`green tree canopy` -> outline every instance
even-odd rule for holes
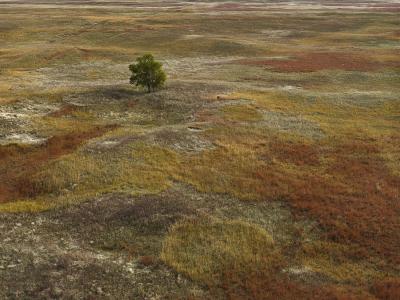
[[[157,88],[161,87],[164,83],[166,79],[166,75],[162,68],[162,64],[159,62],[154,60],[153,54],[146,54],[136,59],[136,63],[130,65],[129,68],[133,75],[130,78],[130,83],[133,84],[147,88],[148,93],[149,92],[153,91]]]

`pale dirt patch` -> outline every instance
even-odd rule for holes
[[[29,118],[34,117],[43,116],[56,111],[59,109],[59,105],[54,104],[50,104],[40,103],[29,100],[21,101],[16,102],[6,105],[0,106],[0,118],[10,119],[14,119]]]
[[[32,129],[32,119],[38,117],[44,116],[48,114],[56,111],[59,109],[59,105],[37,103],[30,100],[20,101],[6,105],[0,106],[0,143],[7,144],[15,142],[26,144],[31,144],[40,143],[44,140],[42,140],[31,133]]]
[[[262,120],[259,124],[268,128],[273,129],[279,131],[291,133],[295,133],[313,138],[319,139],[325,136],[324,132],[320,128],[318,124],[305,119],[300,116],[288,115],[283,113],[270,111],[263,111],[264,118],[263,122]]]
[[[89,141],[87,145],[86,144],[86,149],[91,150],[110,150],[124,145],[132,142],[140,138],[139,136],[127,135],[126,136],[114,137],[110,137],[106,139],[105,139]]]
[[[187,127],[189,128],[173,129],[163,129],[154,133],[151,138],[155,143],[160,145],[164,147],[167,147],[179,152],[193,153],[197,153],[206,150],[215,148],[214,145],[209,141],[199,134],[204,130],[199,127]]]
[[[262,34],[268,37],[269,38],[279,38],[291,36],[290,35],[294,32],[290,30],[261,30],[261,34]]]
[[[163,200],[157,198],[153,201],[143,201],[122,195],[109,195],[75,207],[35,214],[0,214],[0,299],[28,298],[33,299],[158,299],[166,297],[170,299],[183,298],[193,289],[201,295],[205,294],[200,287],[184,278],[179,278],[165,266],[156,263],[148,267],[138,264],[136,254],[131,255],[123,251],[101,249],[96,245],[103,234],[112,233],[114,229],[123,228],[140,231],[140,224],[147,221],[151,230],[161,221],[168,225],[175,220],[170,216],[178,217],[182,209],[168,208]],[[138,241],[132,239],[132,245],[137,245]]]
[[[163,61],[164,68],[169,76],[173,78],[184,78],[189,75],[197,75],[202,72],[208,73],[213,72],[214,69],[218,69],[228,62],[240,59],[240,57],[190,57],[188,58],[182,58],[176,59],[172,58]]]
[[[0,137],[0,145],[15,144],[27,144],[29,145],[40,144],[46,141],[48,139],[44,138],[40,138],[30,134],[21,133],[23,134],[12,134],[7,136],[3,138]]]
[[[286,86],[281,86],[276,89],[278,89],[286,91],[300,90],[303,88],[299,87],[290,85],[284,85]]]
[[[48,88],[71,88],[75,90],[79,88],[102,87],[107,86],[113,86],[128,83],[129,75],[128,63],[124,64],[111,64],[106,61],[97,61],[95,62],[86,62],[78,64],[73,64],[62,66],[41,68],[37,70],[37,73],[41,75],[42,79],[41,78],[40,86]]]
[[[184,35],[183,37],[184,39],[189,40],[196,39],[204,37],[204,35],[190,34],[188,35]]]
[[[107,140],[108,141],[104,141],[97,143],[97,147],[104,148],[109,149],[107,148],[112,148],[120,144],[120,142],[119,141],[115,141]]]

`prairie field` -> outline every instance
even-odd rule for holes
[[[0,299],[279,299],[400,300],[400,2],[388,0],[316,1],[206,1],[18,0],[0,0]],[[129,84],[129,66],[137,57],[151,52],[163,65],[168,80],[163,88],[151,93]]]

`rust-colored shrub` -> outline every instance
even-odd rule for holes
[[[146,255],[147,256],[143,256],[139,257],[138,261],[139,263],[140,264],[144,266],[150,266],[155,264],[156,263],[156,259],[155,257]]]

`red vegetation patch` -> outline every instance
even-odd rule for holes
[[[292,199],[293,207],[299,210],[305,210],[316,218],[325,230],[329,239],[337,242],[357,244],[364,250],[371,250],[391,263],[396,264],[400,263],[400,255],[398,251],[400,247],[400,207],[399,196],[400,178],[393,176],[379,156],[378,149],[370,144],[353,142],[352,144],[342,144],[327,155],[335,161],[326,172],[329,177],[319,178],[315,176],[308,178],[303,187],[299,188],[296,195]]]
[[[348,143],[320,146],[318,152],[305,145],[290,145],[285,146],[277,144],[272,147],[273,152],[269,155],[278,155],[279,159],[291,161],[298,165],[318,163],[318,155],[327,167],[321,174],[311,172],[299,176],[289,170],[285,173],[275,168],[273,163],[268,167],[261,167],[255,171],[253,176],[266,183],[263,187],[257,187],[257,192],[265,198],[285,197],[295,213],[300,216],[307,216],[319,222],[326,235],[326,239],[340,243],[355,245],[358,249],[356,256],[367,260],[371,257],[378,256],[387,262],[389,269],[400,264],[400,178],[392,174],[380,156],[379,148],[370,141],[354,141]]]
[[[290,142],[292,143],[286,143],[275,141],[270,143],[270,149],[272,152],[278,159],[296,164],[297,165],[318,165],[319,161],[319,157],[318,152],[315,146],[299,143]]]
[[[48,161],[72,152],[86,140],[100,136],[106,132],[117,127],[113,125],[108,126],[96,127],[88,131],[81,132],[77,131],[63,135],[55,136],[51,137],[46,143],[36,146],[31,146],[9,145],[0,147],[0,202],[7,202],[22,197],[32,197],[40,193],[30,182],[30,179],[37,169],[40,166]]]
[[[304,53],[296,54],[293,59],[285,60],[240,60],[235,62],[237,63],[247,65],[271,67],[273,70],[281,72],[311,72],[323,70],[336,69],[350,71],[372,71],[387,67],[400,67],[400,62],[378,62],[366,57],[359,56],[349,53],[340,53],[332,52],[330,53]]]
[[[293,281],[284,276],[260,271],[249,274],[236,273],[233,268],[231,271],[225,273],[225,281],[221,287],[227,299],[235,300],[244,299],[275,300],[277,299],[284,300],[305,299],[310,300],[371,300],[376,298],[360,289],[345,287],[322,285],[318,285],[312,286]]]
[[[371,289],[371,293],[375,295],[377,297],[382,300],[396,300],[400,299],[400,278],[390,278],[375,283],[372,287]]]
[[[374,11],[387,12],[400,12],[400,4],[398,3],[374,3],[369,5],[369,8]]]

